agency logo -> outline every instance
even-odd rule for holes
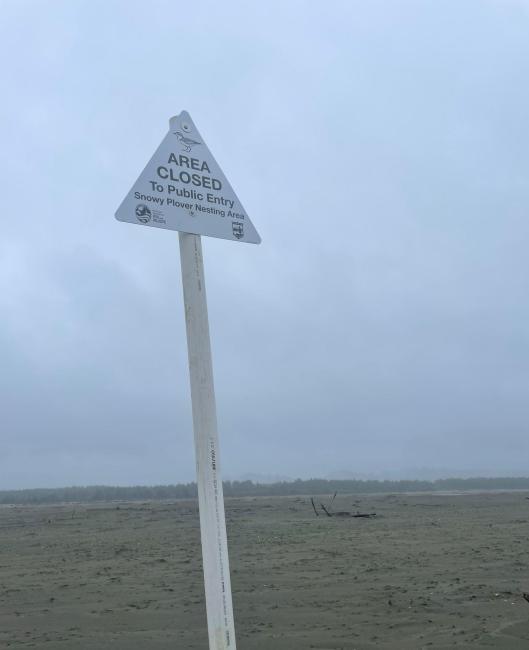
[[[135,213],[137,218],[141,223],[145,224],[149,222],[152,218],[152,214],[150,209],[147,205],[143,204],[139,204],[136,206]]]
[[[244,235],[244,225],[242,222],[234,221],[232,223],[232,228],[233,234],[237,239],[241,239]]]

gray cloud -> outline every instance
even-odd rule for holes
[[[177,235],[116,223],[113,213],[166,131],[168,116],[188,108],[264,239],[259,248],[208,239],[204,245],[224,472],[232,478],[250,472],[308,476],[343,471],[392,476],[432,468],[432,472],[527,473],[529,372],[527,284],[528,114],[529,9],[524,2],[423,3],[413,2],[334,3],[331,11],[315,3],[268,3],[261,7],[235,2],[191,7],[172,3],[56,3],[52,5],[5,3],[0,44],[6,99],[0,108],[0,128],[5,154],[0,162],[4,207],[0,245],[0,405],[3,451],[0,461],[0,487],[94,483],[159,483],[193,479],[194,467]]]

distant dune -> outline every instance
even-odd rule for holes
[[[432,481],[418,480],[338,480],[316,479],[285,481],[270,483],[247,481],[224,481],[224,492],[227,497],[262,496],[287,496],[327,494],[336,492],[344,494],[468,491],[515,490],[529,490],[529,477],[475,477],[471,478],[449,478]],[[41,504],[79,502],[100,502],[120,500],[134,501],[196,498],[196,483],[159,486],[81,486],[58,488],[46,488],[0,491],[0,504]]]

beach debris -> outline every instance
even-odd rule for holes
[[[529,602],[529,593],[525,592],[523,592],[522,595],[524,599],[528,602]]]
[[[362,513],[358,511],[354,513],[350,511],[332,511],[332,504],[335,498],[337,493],[335,492],[330,502],[327,506],[320,502],[319,505],[323,512],[329,517],[336,517],[363,518],[373,518],[377,516],[376,513]],[[317,509],[314,501],[314,497],[311,497],[311,503],[316,516],[319,516],[319,513]]]

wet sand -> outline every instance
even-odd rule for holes
[[[525,492],[455,495],[342,496],[335,500],[334,509],[378,513],[375,519],[315,517],[308,497],[228,499],[227,512],[238,650],[328,650],[484,648],[520,650],[529,648],[529,604],[521,595],[529,589],[529,501]],[[0,648],[46,648],[50,650],[207,650],[197,507],[192,501],[0,508]]]

